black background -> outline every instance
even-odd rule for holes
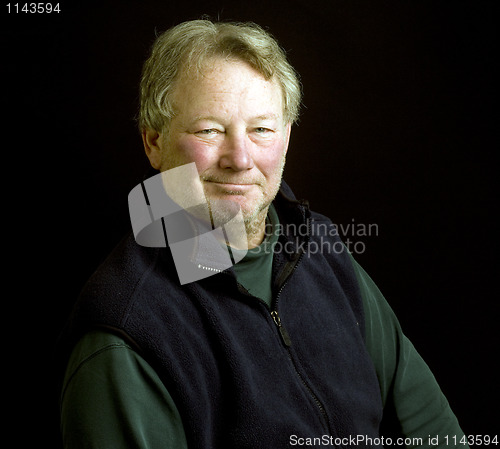
[[[6,265],[3,324],[7,393],[14,393],[9,415],[22,429],[17,446],[58,445],[57,393],[54,389],[55,371],[51,356],[54,343],[83,283],[129,228],[127,194],[145,174],[147,162],[135,124],[140,70],[155,35],[177,23],[207,14],[213,19],[254,21],[269,29],[289,53],[290,60],[301,75],[304,91],[304,105],[299,124],[293,128],[285,177],[298,196],[309,200],[312,208],[331,217],[336,224],[377,224],[378,235],[354,237],[367,249],[356,258],[372,276],[396,312],[405,331],[430,366],[467,434],[498,434],[498,326],[496,194],[496,99],[498,72],[495,63],[497,22],[492,2],[261,0],[239,2],[198,2],[140,1],[62,2],[60,14],[9,14],[2,5],[3,195],[5,208],[2,220]]]

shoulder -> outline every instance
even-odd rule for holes
[[[171,396],[161,381],[155,370],[122,338],[105,331],[95,330],[85,334],[74,347],[68,362],[60,400],[62,437],[66,447],[76,448],[91,447],[128,447],[131,441],[143,441],[149,447],[162,447],[165,441],[171,441],[174,447],[186,448],[186,442],[181,417]]]
[[[349,257],[351,261],[353,268],[363,299],[364,306],[367,314],[369,314],[373,317],[376,315],[385,317],[386,320],[394,321],[394,324],[398,325],[395,314],[376,284],[370,276],[350,253]]]
[[[130,233],[121,241],[88,279],[75,303],[57,344],[57,359],[65,366],[77,343],[80,349],[88,348],[90,343],[98,344],[95,338],[89,337],[91,329],[105,327],[119,329],[124,329],[124,325],[133,310],[137,309],[137,304],[140,303],[142,308],[146,308],[148,302],[141,299],[148,296],[148,291],[154,290],[161,291],[157,284],[168,282],[168,276],[158,274],[159,270],[168,270],[168,265],[161,263],[162,257],[160,249],[140,247]],[[109,343],[110,335],[104,342],[101,335],[99,343]],[[84,335],[85,339],[81,340]]]
[[[79,295],[70,317],[71,331],[76,332],[78,337],[82,335],[80,327],[85,331],[96,325],[107,325],[121,328],[128,315],[140,298],[148,296],[148,292],[161,290],[170,279],[170,268],[166,254],[167,248],[149,248],[138,245],[130,233],[121,241],[87,281]]]
[[[159,249],[155,248],[148,248],[138,245],[131,234],[127,234],[122,240],[113,250],[88,280],[81,293],[81,297],[87,297],[97,294],[102,296],[108,293],[121,296],[131,294],[137,286],[142,278],[150,272],[157,262],[159,257]]]
[[[400,324],[393,310],[376,284],[366,271],[360,265],[351,254],[349,255],[357,281],[363,302],[365,317],[367,344],[368,347],[379,348],[381,342],[389,342],[396,347],[401,336],[402,332]]]
[[[172,402],[170,397],[154,368],[130,345],[122,337],[103,330],[93,330],[86,333],[77,343],[74,347],[67,363],[61,395],[61,403],[67,407],[74,407],[81,403],[91,407],[103,405],[110,401],[133,401],[134,396],[138,401],[144,398],[156,397],[161,398],[171,406]]]
[[[120,337],[111,333],[99,330],[94,330],[87,333],[77,342],[72,351],[67,364],[64,381],[63,394],[75,378],[86,372],[90,375],[96,374],[95,368],[99,365],[99,371],[103,371],[107,369],[123,362],[129,364],[134,358],[137,362],[140,358],[131,347]]]

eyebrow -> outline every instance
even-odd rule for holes
[[[251,120],[264,120],[262,121],[269,120],[279,120],[280,118],[281,117],[277,114],[272,113],[270,114],[266,114],[255,117]]]
[[[209,115],[199,115],[201,116],[197,116],[190,122],[192,123],[196,123],[196,122],[204,120],[217,122],[219,123],[223,121],[220,117]],[[253,117],[249,120],[275,120],[279,119],[279,115],[274,113],[270,113],[268,114],[264,114],[254,117]]]
[[[215,116],[211,116],[199,115],[201,116],[197,116],[192,120],[192,124],[193,123],[204,120],[211,121],[217,121],[221,120],[217,117]]]

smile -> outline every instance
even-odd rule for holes
[[[254,184],[250,184],[230,183],[220,182],[210,181],[206,181],[212,184],[221,189],[229,191],[246,191],[252,188]]]

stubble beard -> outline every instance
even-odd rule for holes
[[[238,210],[240,209],[240,205],[234,201],[229,200],[231,199],[221,200],[212,198],[208,195],[206,195],[207,202],[211,218],[213,228],[222,226],[232,220],[238,219]],[[241,208],[241,216],[246,232],[248,241],[252,240],[263,228],[263,227],[271,201],[262,201],[249,211],[245,211]]]
[[[277,194],[280,187],[287,155],[283,154],[278,171],[278,177],[275,186],[269,186],[264,177],[259,184],[262,189],[262,198],[249,210],[241,209],[244,224],[248,242],[253,242],[257,241],[260,244],[259,236],[263,236],[265,227],[265,222],[269,207]],[[216,198],[212,198],[207,192],[205,188],[203,188],[210,215],[212,228],[216,228],[222,226],[232,220],[237,216],[240,205],[235,201],[229,199],[221,200]],[[164,152],[161,171],[165,171],[188,163]],[[199,176],[203,187],[205,184],[205,178],[211,178],[201,175]],[[266,192],[265,186],[273,188],[270,192]]]
[[[249,243],[259,237],[264,235],[265,223],[269,207],[279,191],[283,174],[286,159],[284,155],[279,167],[279,174],[275,185],[270,186],[265,179],[261,182],[257,184],[262,190],[262,196],[251,209],[241,208],[243,220]],[[212,197],[205,191],[205,195],[210,212],[213,226],[215,227],[223,225],[234,218],[240,206],[237,202],[230,199],[231,192],[228,192],[229,199],[221,200]],[[203,185],[205,177],[200,176]],[[272,191],[265,191],[270,188]],[[238,194],[238,192],[233,192],[233,194]]]

